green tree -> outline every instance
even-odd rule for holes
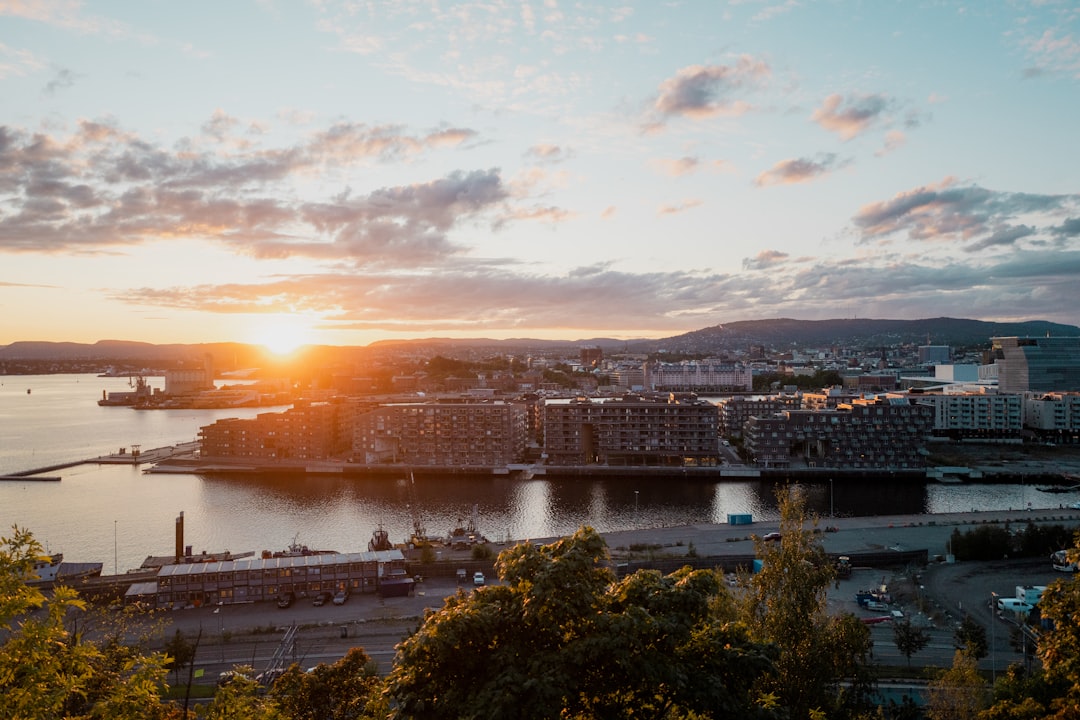
[[[32,575],[34,561],[42,556],[41,547],[28,531],[15,526],[11,537],[0,538],[0,705],[0,720],[19,718],[164,718],[170,710],[159,699],[166,675],[164,654],[144,654],[111,638],[102,646],[65,627],[66,617],[84,612],[85,605],[73,589],[57,586],[48,601],[38,588],[26,583]]]
[[[1061,680],[1050,682],[1043,671],[1028,673],[1022,664],[1012,664],[999,678],[994,687],[994,704],[980,714],[981,720],[1040,720],[1051,716],[1049,709],[1056,699],[1066,696],[1067,688]]]
[[[259,684],[252,678],[253,670],[249,667],[237,666],[233,675],[218,687],[211,702],[207,705],[203,716],[208,720],[284,720],[288,717],[282,714],[273,699],[263,696]]]
[[[926,630],[911,623],[910,619],[906,618],[893,624],[894,634],[894,642],[899,651],[906,656],[908,667],[911,663],[911,656],[920,651],[929,643],[930,637]]]
[[[986,706],[988,693],[985,681],[979,674],[976,665],[976,658],[964,651],[959,650],[955,653],[952,667],[941,672],[938,677],[929,683],[926,713],[929,720],[974,720],[978,715],[980,710]]]
[[[187,641],[178,628],[171,639],[165,644],[164,651],[167,656],[166,667],[173,672],[174,685],[180,685],[179,673],[193,662],[196,648],[194,644]]]
[[[396,703],[393,717],[455,718],[750,717],[769,717],[768,701],[753,694],[755,684],[772,670],[768,648],[750,641],[740,625],[716,616],[714,609],[728,606],[717,598],[727,592],[715,572],[684,569],[666,576],[654,571],[640,571],[617,583],[603,539],[592,528],[582,528],[571,537],[546,546],[521,544],[501,552],[495,568],[503,583],[449,597],[441,610],[428,612],[420,629],[399,646],[395,664],[387,680],[387,696]]]
[[[827,590],[834,578],[834,569],[823,549],[820,536],[813,532],[814,521],[806,515],[804,498],[795,490],[781,488],[777,493],[780,516],[780,542],[755,542],[762,569],[744,580],[747,591],[741,601],[741,614],[756,642],[773,644],[778,650],[777,673],[762,678],[762,690],[777,696],[793,718],[805,718],[816,712],[825,712],[830,715],[852,713],[866,708],[871,681],[868,665],[872,644],[867,626],[852,617],[831,617],[826,609]],[[851,680],[843,693],[839,689],[843,680]]]
[[[1037,652],[1043,666],[1047,682],[1060,687],[1062,691],[1050,704],[1048,717],[1073,718],[1080,717],[1080,623],[1076,622],[1080,615],[1080,573],[1069,580],[1058,580],[1048,585],[1040,600],[1041,616],[1050,627],[1041,632]],[[1075,547],[1070,552],[1070,560],[1074,560],[1078,552]],[[1080,533],[1073,542],[1080,545]]]
[[[295,664],[271,686],[269,694],[277,703],[283,714],[291,720],[361,720],[387,717],[388,709],[382,694],[383,685],[374,662],[361,648],[351,648],[344,657],[332,664],[319,664],[309,672],[304,672]]]
[[[989,647],[986,629],[968,615],[965,615],[961,623],[954,632],[954,639],[958,647],[976,660],[983,658],[988,655]]]

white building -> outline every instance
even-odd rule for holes
[[[702,361],[685,361],[677,363],[649,362],[645,366],[645,383],[647,388],[656,391],[729,391],[734,390],[753,391],[753,378],[751,369],[739,363],[724,362],[719,360],[704,360]]]

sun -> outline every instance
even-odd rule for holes
[[[267,315],[257,320],[252,331],[252,342],[263,346],[273,354],[281,356],[290,354],[311,341],[312,335],[312,329],[309,320],[298,315]]]

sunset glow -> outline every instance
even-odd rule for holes
[[[1043,319],[1073,324],[1080,295],[1080,150],[1074,127],[1080,104],[1080,14],[1070,2],[927,3],[735,1],[717,2],[371,3],[62,3],[0,2],[0,345],[22,340],[201,342],[251,339],[283,353],[305,343],[348,345],[408,337],[663,337],[737,320],[788,317],[803,319],[964,317],[988,320]]]

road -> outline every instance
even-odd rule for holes
[[[290,624],[299,626],[294,659],[305,667],[338,659],[353,646],[363,647],[385,673],[390,669],[395,645],[418,626],[426,608],[441,608],[444,598],[459,590],[472,591],[469,585],[459,587],[454,578],[426,578],[413,596],[383,599],[373,595],[353,595],[345,605],[314,607],[303,597],[286,610],[269,603],[169,611],[163,637],[170,637],[176,628],[191,638],[202,628],[202,641],[195,663],[204,669],[206,682],[238,662],[263,670]],[[856,568],[850,577],[829,590],[829,612],[850,612],[863,619],[883,614],[858,607],[854,592],[886,583],[895,599],[894,607],[931,633],[931,644],[911,658],[913,666],[951,666],[954,651],[953,632],[966,612],[986,628],[994,651],[980,665],[987,670],[1000,671],[1024,658],[1010,644],[1015,626],[999,618],[991,623],[990,592],[1012,598],[1016,585],[1044,585],[1063,576],[1053,571],[1046,559],[967,563],[931,562],[927,568],[902,569]],[[1067,509],[1036,514],[1023,512],[965,513],[948,516],[910,516],[828,519],[839,530],[820,536],[829,553],[852,553],[872,549],[927,549],[931,558],[945,555],[947,539],[954,529],[986,522],[1033,522],[1071,526],[1080,525],[1080,512]],[[649,544],[675,556],[692,548],[700,555],[746,554],[754,548],[751,536],[777,529],[763,524],[751,526],[707,525],[648,529],[604,534],[613,554],[636,544]],[[875,660],[886,665],[904,665],[907,661],[896,649],[890,624],[872,625]]]

